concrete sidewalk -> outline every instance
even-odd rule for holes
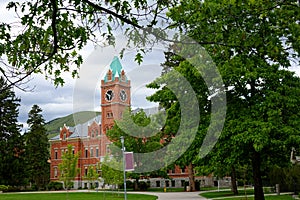
[[[138,194],[136,193],[142,194],[146,194],[151,195],[158,196],[158,200],[206,200],[206,198],[199,196],[199,191],[197,192],[169,192],[165,193],[161,192],[130,192],[128,193]]]

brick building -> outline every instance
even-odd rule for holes
[[[65,125],[60,129],[60,134],[50,139],[51,152],[50,177],[50,181],[59,181],[59,173],[58,166],[61,161],[61,156],[66,150],[68,145],[72,145],[73,153],[81,152],[78,162],[78,168],[80,168],[80,172],[74,181],[74,188],[85,188],[90,187],[87,181],[82,178],[87,174],[88,166],[95,165],[104,158],[105,154],[109,154],[109,146],[111,143],[106,136],[106,131],[112,127],[115,119],[120,119],[125,108],[129,107],[131,103],[130,82],[127,77],[118,58],[114,57],[109,69],[101,82],[101,115],[98,116],[82,124],[77,124],[76,126],[72,127]],[[169,187],[184,187],[188,181],[188,173],[187,168],[180,168],[174,165],[174,169],[168,170],[168,174],[171,179],[151,178],[150,183],[151,187],[156,187],[160,188]],[[199,181],[201,186],[211,186],[215,184],[215,179],[211,176],[206,177],[196,177],[196,181]],[[154,112],[149,110],[149,114]]]
[[[110,142],[106,136],[106,131],[112,127],[115,119],[120,119],[125,108],[130,106],[130,81],[127,77],[118,58],[114,57],[113,61],[111,62],[110,67],[101,83],[101,107],[102,111],[100,115],[83,124],[77,124],[76,126],[72,127],[65,125],[60,129],[60,134],[50,139],[51,152],[50,177],[51,181],[59,181],[59,173],[58,166],[61,161],[61,157],[64,151],[66,151],[68,145],[72,145],[73,153],[81,152],[78,162],[78,168],[80,168],[80,172],[74,181],[74,188],[82,188],[89,187],[87,181],[83,180],[83,177],[87,174],[88,166],[97,164],[109,151]]]

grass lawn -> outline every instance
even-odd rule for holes
[[[273,196],[265,196],[265,200],[293,200],[292,196],[290,195],[273,195],[275,196],[271,195]],[[237,197],[235,198],[229,198],[217,199],[220,200],[252,200],[255,198],[251,197]]]
[[[84,199],[93,200],[120,200],[124,199],[124,198],[123,194],[115,194],[103,192],[84,192],[86,193],[78,192],[60,193],[56,193],[52,192],[54,193],[27,193],[29,194],[24,193],[20,194],[16,193],[10,194],[6,193],[0,194],[0,200],[68,200],[86,200]],[[137,194],[127,194],[127,199],[130,200],[156,200],[157,198],[156,196]]]
[[[201,193],[201,197],[202,196],[206,198],[212,198],[227,197],[234,196],[232,192],[230,190],[222,191],[222,190],[218,192],[207,192]],[[247,194],[248,195],[252,195],[254,194],[254,190],[252,189],[248,189],[246,190]],[[245,194],[244,190],[239,189],[239,194],[240,196],[244,196]]]

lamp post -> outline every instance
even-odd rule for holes
[[[121,136],[120,139],[121,139],[122,149],[123,167],[123,171],[124,181],[124,199],[127,200],[126,184],[126,179],[125,166],[126,168],[125,160],[125,156],[124,152],[125,154],[124,140],[124,136]]]

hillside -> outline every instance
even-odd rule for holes
[[[60,128],[65,124],[68,126],[75,126],[75,122],[73,121],[76,121],[76,124],[84,123],[85,122],[95,117],[95,116],[100,114],[100,112],[86,111],[81,111],[83,112],[79,112],[65,116],[66,117],[57,118],[46,123],[45,127],[46,127],[48,135],[48,138],[51,138],[59,134]]]

